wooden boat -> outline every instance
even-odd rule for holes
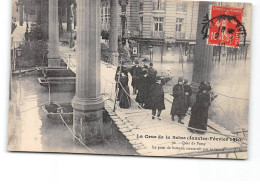
[[[48,77],[44,78],[42,77],[37,79],[40,85],[48,89],[50,88],[51,91],[74,92],[75,92],[76,78],[77,77]]]
[[[49,119],[50,119],[57,122],[58,121],[62,121],[61,117],[59,116],[61,115],[66,123],[68,124],[72,124],[73,122],[73,109],[71,103],[63,103],[59,104],[55,103],[52,103],[41,106],[41,107],[43,111]]]
[[[66,68],[67,67],[58,67],[54,68],[48,67],[36,67],[37,72],[38,70],[38,75],[39,77],[43,77],[45,72],[46,77],[76,77],[76,74],[72,71],[71,70]]]

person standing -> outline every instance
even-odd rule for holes
[[[152,110],[152,119],[155,119],[156,113],[157,110],[157,116],[159,120],[161,120],[160,116],[163,109],[164,111],[165,107],[164,98],[164,93],[163,88],[161,84],[161,78],[158,76],[153,84],[151,84],[150,91],[150,106]]]
[[[184,124],[182,121],[185,115],[184,98],[185,93],[184,92],[184,85],[183,77],[179,77],[178,80],[178,84],[176,84],[173,88],[173,97],[174,97],[171,110],[172,121],[174,121],[174,116],[177,115],[179,119],[178,120],[179,123]]]
[[[148,101],[149,90],[150,86],[150,82],[148,77],[148,73],[147,70],[143,70],[142,72],[142,76],[140,77],[139,82],[137,88],[138,86],[138,92],[136,98],[136,102],[138,102],[140,106],[140,107],[144,107],[145,103],[146,105]]]
[[[207,129],[208,113],[208,111],[212,101],[217,97],[217,95],[213,96],[210,95],[211,88],[210,84],[205,82],[201,82],[200,87],[199,85],[199,90],[196,96],[196,101],[193,107],[192,107],[190,120],[188,126],[188,130],[194,133],[204,134]],[[200,130],[194,130],[191,128],[198,129]]]
[[[134,66],[131,68],[130,73],[132,77],[132,82],[131,84],[133,88],[133,94],[136,94],[137,90],[137,85],[138,87],[139,80],[142,75],[142,69],[139,65],[138,67],[139,63],[138,61],[134,61]]]
[[[122,74],[122,70],[123,71],[127,69],[123,66],[120,67],[119,65],[116,70],[115,79],[116,84],[115,87],[115,93],[116,91],[116,94],[118,89],[117,101],[119,101],[120,92],[121,92],[119,89],[120,85],[118,83],[119,73],[121,78]]]
[[[144,70],[148,70],[148,66],[146,65],[144,61],[142,61],[140,67]]]
[[[190,106],[190,99],[192,94],[192,90],[190,84],[188,84],[188,80],[186,79],[184,79],[184,94],[185,92],[184,100],[185,112],[185,116]]]
[[[153,63],[150,63],[149,65],[148,72],[148,76],[153,84],[154,81],[155,83],[157,72],[157,70],[153,68]]]
[[[118,92],[119,106],[122,108],[129,108],[131,105],[130,92],[128,84],[129,79],[128,78],[128,72],[124,69],[121,74],[119,82],[120,82],[119,85],[119,94]]]

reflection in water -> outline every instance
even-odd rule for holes
[[[32,73],[26,74],[21,78],[15,77],[12,78],[12,87],[13,91],[12,100],[16,106],[16,118],[8,125],[14,124],[14,129],[8,146],[9,150],[18,151],[56,152],[88,153],[88,150],[74,140],[67,127],[63,125],[61,121],[55,121],[48,119],[40,107],[42,104],[48,103],[49,99],[48,90],[38,84],[36,73]],[[91,149],[100,154],[135,154],[135,149],[129,148],[121,134],[115,130],[111,130],[112,124],[110,120],[105,120],[104,125],[105,129],[114,133],[114,137],[105,137],[107,138],[104,143],[96,146],[90,146]],[[54,102],[61,103],[66,103],[70,102],[75,94],[67,92],[68,93],[51,92],[51,98]],[[68,126],[72,129],[72,125]]]

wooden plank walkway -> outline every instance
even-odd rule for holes
[[[151,114],[151,110],[140,109],[136,103],[132,100],[132,106],[128,109],[124,109],[117,107],[115,112],[113,112],[115,93],[115,81],[114,79],[116,67],[107,65],[102,61],[101,68],[101,90],[105,100],[105,107],[118,128],[140,155],[149,156],[190,156],[194,153],[194,157],[221,158],[235,158],[243,159],[247,158],[247,152],[242,152],[242,148],[247,147],[247,140],[245,139],[235,141],[228,136],[218,134],[218,132],[229,135],[233,135],[231,132],[213,122],[214,121],[209,120],[208,125],[212,128],[207,128],[210,133],[206,132],[204,135],[192,133],[186,129],[190,118],[189,114],[183,119],[184,125],[171,121],[170,111],[173,98],[170,94],[165,94],[165,102],[166,110],[163,111],[161,115],[162,120],[156,119],[152,121]],[[60,48],[62,59],[68,64],[72,71],[76,72],[76,52],[71,50],[68,46],[61,46]],[[234,153],[224,154],[225,150],[230,148],[235,149]],[[129,76],[130,82],[129,80],[130,93],[132,94],[131,77]],[[208,153],[210,151],[214,152],[215,154],[202,155],[202,152]],[[132,99],[135,99],[135,95],[130,95]],[[223,154],[217,154],[218,151]]]

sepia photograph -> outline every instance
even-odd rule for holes
[[[8,120],[8,152],[74,153],[102,155],[115,155],[157,157],[205,158],[240,160],[248,159],[248,140],[250,88],[252,4],[248,2],[242,2],[159,0],[12,0],[11,38],[10,59],[9,113]]]

